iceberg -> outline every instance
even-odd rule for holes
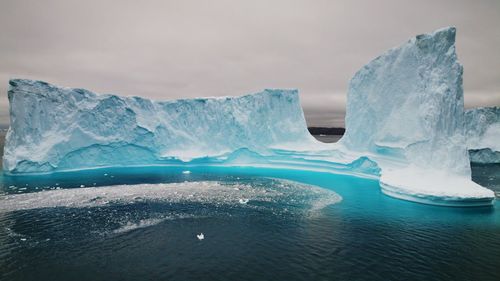
[[[314,138],[309,134],[296,90],[266,90],[260,93],[239,97],[203,98],[159,102],[137,97],[122,97],[114,95],[99,95],[83,89],[62,88],[40,81],[11,79],[8,95],[10,103],[11,125],[6,138],[3,166],[6,171],[12,173],[47,172],[109,166],[153,165],[222,154],[244,148],[262,154],[271,147],[302,146],[315,142]]]
[[[465,124],[462,79],[463,68],[457,59],[455,48],[456,28],[450,27],[427,34],[418,35],[407,42],[386,52],[366,65],[356,73],[350,82],[348,91],[346,115],[346,132],[340,142],[348,151],[356,151],[364,155],[371,155],[382,169],[380,184],[383,192],[394,197],[421,202],[436,203],[439,197],[439,205],[463,205],[465,200],[472,205],[481,205],[483,201],[491,201],[494,196],[493,192],[471,181],[471,172],[465,134]]]
[[[500,107],[484,107],[480,108],[469,109],[465,113],[467,144],[471,162],[484,164],[493,163],[500,163]]]
[[[11,125],[7,134],[3,163],[5,173],[12,175],[19,175],[111,167],[178,165],[253,166],[268,168],[303,169],[332,173],[344,173],[356,176],[380,179],[381,190],[389,196],[422,203],[452,206],[476,206],[491,205],[495,197],[492,191],[472,182],[465,128],[462,82],[462,66],[458,63],[455,51],[455,28],[445,28],[429,34],[419,35],[398,47],[391,49],[365,66],[355,74],[349,85],[346,120],[346,133],[338,143],[324,144],[313,138],[308,132],[297,90],[266,90],[260,93],[237,97],[185,99],[169,101],[154,101],[138,97],[123,97],[107,94],[98,94],[82,89],[65,88],[38,81],[15,79],[10,81],[9,96]]]

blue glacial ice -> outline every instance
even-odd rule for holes
[[[476,163],[500,163],[500,107],[481,107],[483,108],[478,108],[466,110],[465,115],[467,141],[467,145],[469,149],[470,161]]]
[[[379,178],[383,193],[398,198],[432,204],[470,206],[491,204],[494,197],[493,192],[472,182],[465,132],[462,83],[462,66],[458,63],[455,51],[455,28],[445,28],[430,34],[420,35],[378,57],[356,73],[349,85],[345,136],[336,144],[319,143],[309,134],[296,90],[266,90],[260,93],[238,97],[188,99],[158,102],[136,97],[96,94],[86,90],[58,87],[44,82],[18,79],[10,81],[9,93],[11,125],[7,135],[3,166],[7,174],[47,173],[105,167],[181,165],[254,166],[271,168],[304,169],[326,172],[351,174],[357,176]]]
[[[461,199],[474,198],[480,201],[472,204],[482,204],[482,199],[493,198],[493,192],[478,185],[471,181],[471,171],[466,141],[462,79],[463,68],[458,61],[455,51],[455,28],[444,28],[429,34],[418,35],[407,42],[386,52],[369,63],[356,73],[349,85],[346,115],[346,133],[339,143],[350,151],[356,151],[364,155],[371,155],[382,169],[380,180],[382,191],[391,196],[423,202],[439,198],[443,205],[462,204]],[[398,160],[401,164],[395,165]]]
[[[44,82],[25,80],[11,80],[9,94],[11,110],[11,128],[7,135],[4,163],[4,169],[12,173],[41,172],[109,166],[151,165],[189,160],[209,156],[217,156],[243,148],[259,153],[264,153],[272,147],[280,147],[308,145],[314,142],[314,138],[308,133],[297,90],[266,90],[261,93],[239,97],[205,98],[157,102],[138,97],[121,97],[114,95],[99,95],[83,89],[60,88]]]

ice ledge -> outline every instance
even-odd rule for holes
[[[390,196],[405,200],[435,205],[461,207],[474,206],[492,206],[495,196],[494,192],[473,182],[470,178],[428,169],[422,169],[414,166],[410,166],[405,168],[392,170],[388,169],[384,170],[380,178],[380,185],[383,193]]]

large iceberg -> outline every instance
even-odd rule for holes
[[[356,73],[349,85],[346,116],[346,132],[340,143],[350,151],[357,151],[361,154],[372,156],[382,169],[380,183],[383,192],[392,196],[424,202],[441,200],[444,205],[459,198],[475,198],[479,200],[494,197],[493,192],[478,185],[471,181],[470,164],[465,136],[464,107],[462,83],[463,68],[458,61],[455,51],[455,28],[444,28],[429,34],[418,35],[402,45],[386,52],[369,63]]]
[[[478,108],[470,109],[465,112],[467,143],[471,162],[476,163],[500,163],[500,107],[484,107]]]
[[[13,173],[46,172],[108,166],[153,165],[209,156],[215,156],[245,148],[257,153],[264,153],[272,147],[298,147],[312,144],[316,140],[308,133],[297,90],[266,90],[260,93],[239,97],[203,98],[158,102],[138,97],[122,97],[114,95],[99,95],[83,89],[62,88],[40,81],[11,79],[8,95],[10,103],[11,125],[6,138],[3,166],[6,171]]]
[[[462,66],[458,63],[455,51],[455,28],[446,28],[430,34],[420,35],[378,57],[356,73],[349,86],[345,135],[337,144],[324,144],[315,140],[308,132],[296,90],[266,90],[260,93],[238,97],[188,99],[159,102],[137,97],[121,97],[114,95],[100,95],[82,89],[62,88],[44,82],[18,79],[10,81],[9,93],[11,124],[7,136],[3,166],[7,174],[45,173],[103,167],[123,167],[153,165],[205,165],[252,166],[293,169],[308,169],[322,172],[345,173],[366,177],[379,178],[383,192],[394,197],[431,204],[469,206],[490,205],[494,197],[493,192],[472,182],[465,132],[462,83]]]

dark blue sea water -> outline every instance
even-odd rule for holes
[[[190,168],[188,174],[185,168],[164,168],[112,169],[40,177],[0,177],[0,280],[500,280],[500,215],[498,202],[493,208],[455,208],[437,207],[407,202],[387,197],[381,193],[377,181],[340,175],[300,171],[247,168]],[[500,192],[500,166],[474,166],[474,180]],[[142,184],[139,189],[129,188],[123,184]],[[196,234],[204,233],[205,240],[198,240]]]

